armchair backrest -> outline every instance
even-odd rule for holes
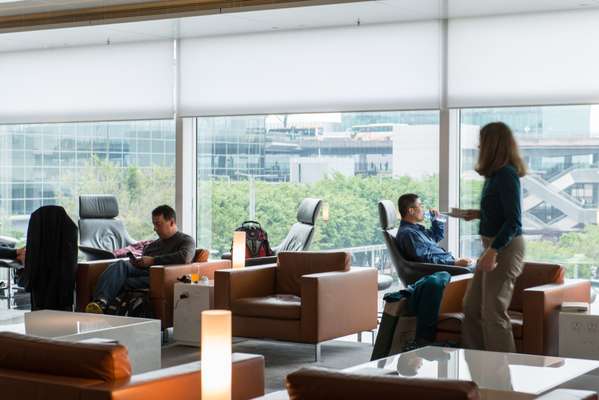
[[[387,398],[406,399],[413,399],[417,398],[426,399],[451,400],[476,400],[480,398],[477,385],[470,381],[465,381],[413,378],[408,378],[389,375],[365,375],[316,367],[302,368],[286,376],[286,380],[288,393],[290,398],[300,400],[327,400],[333,398],[348,400],[357,399],[383,399]]]
[[[313,237],[315,226],[314,226],[322,203],[322,199],[310,198],[303,199],[298,208],[297,217],[297,222],[291,228],[289,232],[280,245],[276,247],[276,253],[284,251],[305,251],[309,249]]]
[[[284,252],[279,254],[277,258],[276,279],[275,292],[281,294],[292,294],[297,296],[301,296],[301,277],[305,275],[319,273],[349,270],[351,265],[351,254],[346,252]]]
[[[524,290],[533,287],[549,284],[559,284],[564,282],[565,268],[559,264],[537,263],[527,262],[524,266],[523,273],[516,279],[512,300],[509,309],[514,311],[523,312],[523,294]]]
[[[395,240],[398,230],[396,227],[397,222],[397,218],[395,210],[395,205],[390,200],[381,200],[378,205],[380,222],[383,236],[392,262],[397,272],[399,278],[404,286],[412,284],[424,276],[440,271],[445,271],[453,275],[467,274],[471,271],[465,268],[447,265],[433,264],[411,261],[407,260],[398,250]]]
[[[79,221],[80,245],[83,246],[106,250],[111,252],[135,243],[135,240],[131,238],[122,221],[116,218],[119,214],[118,203],[116,197],[112,195],[81,195],[79,198]]]

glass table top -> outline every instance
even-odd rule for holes
[[[343,370],[349,372],[379,375],[395,375],[405,377],[436,379],[448,379],[473,381],[482,389],[539,394],[599,367],[599,361],[519,354],[482,351],[428,346],[419,349],[363,364]]]

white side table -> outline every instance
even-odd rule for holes
[[[559,311],[559,356],[566,357],[599,360],[599,306],[591,306],[588,311],[580,312],[571,312]]]
[[[209,281],[206,283],[188,284],[184,283],[175,283],[174,288],[174,318],[173,337],[175,342],[188,345],[196,346],[200,346],[201,336],[201,312],[214,308],[214,281]]]

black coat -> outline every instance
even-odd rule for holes
[[[27,248],[25,264],[28,281],[26,288],[31,294],[31,300],[32,310],[44,309],[65,310],[72,311],[78,253],[77,241],[78,237],[77,227],[61,206],[45,206],[38,209],[31,215],[27,233]]]

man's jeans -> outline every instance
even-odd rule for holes
[[[119,260],[108,267],[100,276],[93,297],[96,301],[101,299],[105,300],[108,304],[124,289],[140,289],[149,288],[149,270],[137,268],[132,265],[126,260]]]

